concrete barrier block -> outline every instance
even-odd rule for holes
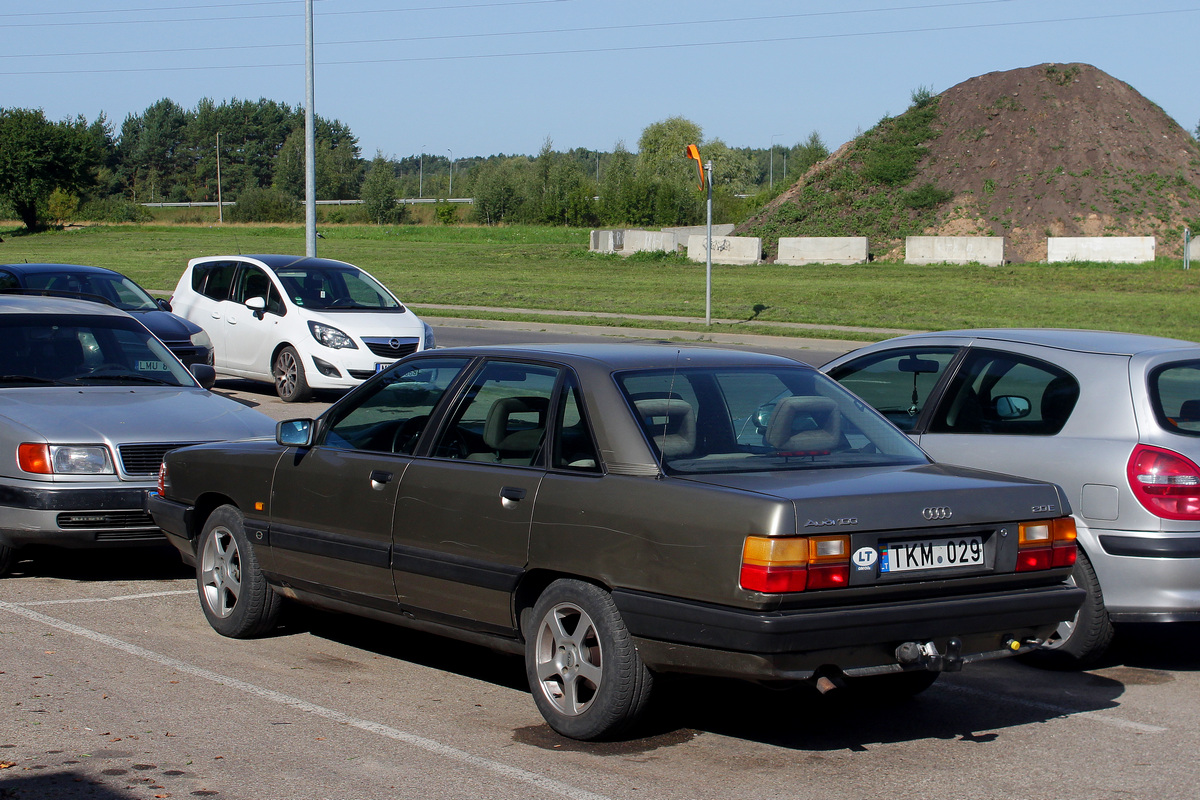
[[[611,253],[617,252],[623,249],[623,238],[626,231],[619,229],[591,230],[589,248],[590,252]]]
[[[905,252],[905,263],[922,265],[926,264],[949,263],[955,264],[978,263],[989,266],[998,266],[1004,264],[1004,237],[954,236],[947,237],[927,236],[906,237]]]
[[[1084,261],[1127,263],[1140,263],[1155,260],[1155,237],[1047,237],[1047,261],[1051,263],[1057,262]]]
[[[726,236],[718,237],[714,235],[712,239],[712,263],[717,264],[727,264],[738,265],[757,264],[761,259],[762,245],[760,237],[738,237]],[[690,235],[688,239],[687,255],[690,260],[703,263],[707,261],[707,235]]]
[[[675,252],[678,248],[678,239],[674,233],[665,231],[629,230],[625,232],[622,253],[626,255],[641,251],[654,251]]]
[[[697,225],[699,226],[669,227],[662,228],[662,232],[668,232],[676,234],[679,243],[684,246],[691,235],[707,235],[707,225]],[[735,224],[716,224],[712,226],[712,234],[714,237],[731,235],[735,227]]]
[[[866,262],[868,258],[868,239],[864,237],[785,237],[779,239],[778,254],[775,263],[789,265],[822,264],[853,264]]]

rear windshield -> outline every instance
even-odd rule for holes
[[[1194,360],[1169,363],[1152,371],[1149,377],[1149,388],[1152,405],[1160,425],[1171,432],[1200,437],[1200,361]]]
[[[615,376],[644,432],[666,470],[681,473],[748,472],[929,463],[923,452],[881,415],[827,377],[804,367],[737,368],[733,367],[622,372]]]

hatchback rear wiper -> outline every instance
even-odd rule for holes
[[[48,378],[21,374],[7,374],[5,375],[0,375],[0,383],[27,383],[50,384],[58,384],[60,381]]]

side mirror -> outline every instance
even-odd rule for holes
[[[760,406],[754,413],[753,417],[754,423],[758,433],[765,433],[769,424],[777,403],[773,402],[769,402]]]
[[[1008,395],[1010,396],[1000,396],[994,399],[993,404],[996,418],[1003,420],[1012,420],[1024,418],[1031,413],[1031,401],[1025,397]]]
[[[155,301],[156,305],[162,310],[168,312],[172,312],[172,306],[169,300],[164,298],[157,298]]]
[[[278,422],[276,428],[276,442],[282,446],[307,448],[312,446],[316,425],[312,419],[296,419]]]
[[[215,384],[216,378],[216,373],[213,366],[206,364],[194,364],[189,368],[195,380],[205,389],[210,391]]]

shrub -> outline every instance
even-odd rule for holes
[[[50,219],[54,220],[59,225],[63,225],[73,219],[79,207],[79,197],[56,187],[50,194],[47,204],[47,213]]]
[[[95,222],[121,223],[126,222],[149,222],[153,220],[153,216],[148,209],[119,196],[89,200],[84,203],[75,215],[78,219]]]
[[[932,183],[925,183],[916,189],[905,193],[901,199],[902,204],[908,208],[919,209],[927,209],[934,208],[951,199],[954,194],[950,191],[940,189]]]
[[[293,222],[300,221],[303,215],[301,206],[288,195],[276,189],[258,188],[247,188],[238,195],[236,203],[225,215],[230,222]]]
[[[454,204],[447,202],[437,202],[435,213],[438,222],[445,225],[451,225],[456,223],[457,219],[457,210]]]

